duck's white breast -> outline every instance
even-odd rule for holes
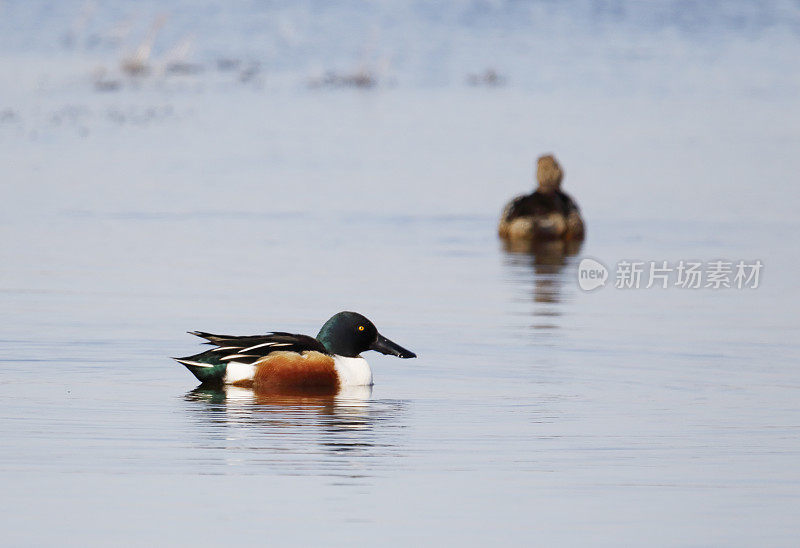
[[[369,386],[373,385],[373,379],[371,369],[367,361],[362,357],[351,358],[335,355],[334,360],[336,371],[340,382],[340,386]]]

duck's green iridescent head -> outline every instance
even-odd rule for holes
[[[343,311],[333,316],[323,325],[316,338],[323,344],[329,353],[347,357],[357,357],[361,353],[368,350],[374,350],[384,354],[397,356],[401,358],[415,358],[416,354],[396,344],[380,334],[374,324],[364,316],[355,312]]]

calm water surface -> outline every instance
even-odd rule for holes
[[[5,2],[1,117],[0,290],[0,366],[0,524],[7,545],[263,544],[442,543],[534,545],[795,546],[800,532],[800,398],[797,229],[800,123],[797,72],[787,70],[799,49],[797,6],[775,2],[755,11],[737,3],[711,9],[666,3],[651,11],[623,1],[621,11],[571,3],[561,9],[532,4],[522,25],[519,5],[463,3],[440,9],[344,6],[328,11],[313,5],[238,8],[226,15],[231,30],[214,28],[214,10],[202,2],[194,13],[177,0],[138,14],[139,40],[159,7],[172,13],[162,35],[168,43],[196,25],[195,61],[207,67],[199,74],[126,80],[116,92],[97,92],[91,71],[100,63],[113,73],[119,49],[102,41],[69,46],[63,33],[91,37],[136,12],[125,3],[99,7],[88,23],[80,24],[80,2],[43,15],[30,3]],[[368,354],[376,382],[373,390],[335,398],[267,398],[245,389],[203,390],[170,358],[198,351],[191,329],[244,334],[281,330],[314,334],[330,315],[345,308],[363,312],[389,337],[420,355],[415,361]],[[526,253],[504,249],[493,231],[504,200],[529,188],[534,155],[554,149],[566,166],[565,186],[583,207],[590,235],[582,247]],[[577,263],[586,255],[613,267],[619,260],[761,260],[765,265],[758,290],[614,289],[585,293],[577,286]],[[307,88],[317,69],[356,67],[368,40],[393,61],[387,77],[373,90]],[[223,55],[262,61],[258,86],[213,68]],[[509,83],[494,89],[468,87],[463,77],[495,63]],[[541,38],[545,28],[568,32],[575,40]],[[551,49],[531,65],[531,47]],[[356,26],[360,40],[336,42]]]

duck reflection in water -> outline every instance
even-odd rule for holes
[[[331,392],[327,390],[309,390],[281,391],[263,390],[232,385],[201,384],[186,394],[187,401],[208,403],[210,411],[234,411],[245,410],[249,412],[270,411],[272,407],[277,411],[296,408],[353,408],[363,408],[368,406],[372,391],[372,386],[354,386]]]
[[[515,274],[514,279],[522,281],[527,285],[532,275],[533,285],[533,301],[542,306],[537,306],[534,311],[534,316],[552,318],[560,315],[560,305],[563,301],[562,288],[565,283],[571,283],[570,270],[564,268],[572,262],[570,258],[578,254],[582,246],[582,241],[570,240],[553,240],[547,241],[503,240],[503,248],[505,252],[505,263],[514,269]],[[544,329],[552,329],[558,327],[551,320],[543,323],[537,323],[534,327]]]
[[[395,400],[372,400],[372,386],[346,387],[335,394],[306,392],[291,393],[267,391],[235,386],[201,385],[186,394],[185,400],[191,403],[190,409],[199,419],[204,431],[209,434],[215,446],[226,450],[219,458],[227,461],[230,452],[243,453],[234,460],[245,463],[271,464],[278,467],[286,467],[286,473],[297,473],[299,461],[309,466],[307,459],[314,454],[313,447],[321,447],[324,454],[349,454],[355,457],[375,456],[394,448],[397,439],[392,428],[403,428],[400,421],[404,408],[404,402]],[[331,465],[319,463],[320,468],[326,469]],[[361,468],[360,464],[353,462],[353,466]]]

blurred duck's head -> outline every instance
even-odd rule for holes
[[[540,192],[549,193],[554,192],[559,189],[563,176],[563,172],[561,167],[553,155],[548,154],[538,158],[536,175],[538,183],[538,189]]]

